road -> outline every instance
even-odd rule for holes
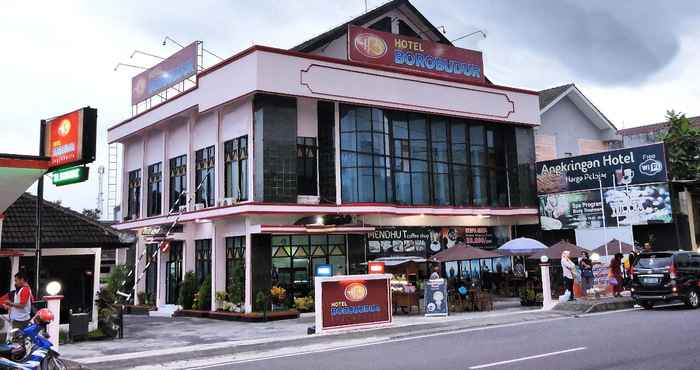
[[[366,369],[379,370],[495,369],[625,369],[696,369],[700,350],[700,310],[688,310],[681,307],[669,307],[650,311],[636,310],[553,320],[522,325],[513,325],[441,334],[370,344],[355,344],[345,348],[328,350],[321,348],[301,353],[266,354],[261,358],[250,358],[222,364],[201,365],[190,369],[221,370],[225,369],[256,370],[310,369],[329,370]]]

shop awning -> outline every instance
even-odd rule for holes
[[[431,259],[440,262],[445,262],[466,260],[479,259],[502,257],[502,254],[487,250],[467,246],[463,244],[458,244],[450,248],[445,250],[434,255]]]
[[[0,215],[12,204],[41,176],[46,172],[49,166],[49,157],[28,156],[0,153]]]
[[[563,240],[555,244],[550,247],[533,254],[528,258],[533,259],[540,259],[544,254],[550,259],[560,259],[563,252],[567,250],[571,252],[571,257],[575,257],[579,255],[582,251],[591,252],[586,249],[573,244]]]
[[[375,227],[360,225],[329,225],[311,224],[309,225],[259,225],[259,233],[276,234],[364,234],[375,231]]]
[[[384,262],[384,265],[388,267],[397,266],[402,264],[411,262],[416,263],[423,263],[427,262],[427,259],[421,257],[411,256],[399,256],[395,257],[383,257],[375,259],[374,261]]]

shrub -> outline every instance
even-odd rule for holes
[[[244,299],[244,294],[245,278],[243,268],[241,263],[235,263],[232,272],[232,276],[230,277],[228,293],[229,300],[234,303],[242,303]]]
[[[178,304],[185,309],[192,309],[195,296],[197,289],[197,280],[195,275],[193,271],[190,271],[185,274],[184,280],[180,283],[179,296],[177,300]]]
[[[256,307],[255,308],[256,311],[264,311],[267,304],[267,297],[264,291],[261,290],[257,292],[255,302]]]
[[[148,303],[148,299],[146,293],[143,291],[139,291],[137,294],[138,300],[141,305],[147,305]]]
[[[200,286],[196,296],[197,305],[196,309],[203,310],[211,310],[211,276],[208,276],[204,281],[201,286]]]

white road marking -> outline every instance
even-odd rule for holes
[[[579,347],[575,348],[542,354],[524,357],[503,361],[480,365],[469,367],[469,369],[481,369],[523,361],[553,356],[567,353],[585,350],[588,349],[585,347]]]

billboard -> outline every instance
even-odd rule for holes
[[[390,282],[391,275],[383,274],[379,275],[351,275],[328,277],[317,277],[315,282],[316,304],[316,327],[317,331],[352,327],[388,324],[392,322],[392,308]]]
[[[92,162],[95,158],[96,134],[96,127],[97,113],[96,109],[86,107],[48,120],[42,121],[42,129],[44,133],[44,152],[46,156],[50,157],[50,166],[49,171]]]
[[[573,191],[599,189],[601,181],[603,187],[634,185],[668,181],[665,154],[665,149],[662,143],[649,145],[605,152],[546,161],[536,162],[537,186],[538,194],[548,194]]]
[[[348,59],[355,61],[404,68],[437,76],[461,80],[468,83],[484,83],[483,64],[482,52],[470,50],[410,37],[349,25],[348,32]]]
[[[672,223],[671,198],[667,182],[653,184],[630,186],[621,186],[603,189],[603,203],[606,227],[611,227],[660,223]],[[600,190],[592,190],[544,195],[539,195],[539,205],[541,226],[543,230],[576,229],[598,228],[603,226],[603,213]]]
[[[132,78],[132,106],[162,92],[196,74],[197,70],[197,42],[194,42],[152,67],[146,70]]]

